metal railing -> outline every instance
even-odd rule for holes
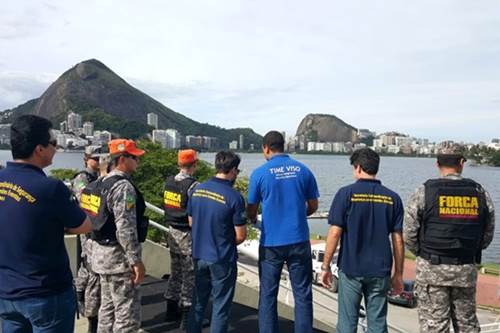
[[[333,300],[337,303],[337,298],[330,292],[326,291],[322,288],[318,286],[313,285],[313,289],[324,296]],[[288,283],[280,282],[280,287],[287,291],[287,299],[289,293],[293,292],[289,283],[290,281],[289,274],[286,270],[282,272],[286,276]],[[313,300],[313,304],[318,306],[323,309],[338,315],[338,313],[331,305],[327,305],[317,301]],[[163,232],[169,232],[169,228],[163,225],[152,220],[149,220],[150,226],[151,226]],[[164,216],[164,211],[161,209],[146,201],[146,207],[152,211],[163,216]],[[252,273],[258,276],[258,270],[257,270],[246,265],[238,262],[237,264],[239,268],[243,269]],[[395,332],[400,333],[407,333],[407,331],[395,326],[388,323],[388,327]],[[361,318],[358,324],[363,332],[367,332],[367,326],[366,321]],[[311,218],[324,219],[324,213],[319,213]],[[360,313],[361,317],[365,317],[366,315],[365,311],[361,308]],[[327,218],[328,213],[326,213]]]

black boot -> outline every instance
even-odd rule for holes
[[[191,307],[182,307],[181,310],[181,315],[182,313],[180,328],[183,331],[187,331],[188,327],[189,315]]]
[[[98,321],[98,317],[96,316],[94,317],[88,317],[88,333],[97,333]]]
[[[175,301],[167,299],[167,305],[166,309],[165,320],[166,322],[170,322],[178,320],[180,316],[179,306],[177,301]]]

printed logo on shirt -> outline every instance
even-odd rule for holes
[[[5,201],[7,197],[12,199],[19,203],[22,199],[31,204],[36,203],[36,199],[31,194],[24,190],[21,186],[8,182],[0,182],[0,202]]]
[[[467,219],[477,219],[479,215],[479,202],[478,197],[472,196],[452,196],[440,195],[438,199],[439,201],[439,216],[442,218]]]
[[[271,174],[275,175],[275,179],[278,180],[292,178],[296,178],[298,173],[301,171],[301,167],[296,165],[291,165],[287,166],[283,166],[270,168],[269,171]]]
[[[93,194],[87,194],[83,193],[81,196],[80,201],[80,207],[88,214],[93,217],[97,215],[100,206],[101,200],[102,199],[98,196]]]
[[[393,205],[393,201],[392,197],[383,195],[376,194],[360,193],[356,193],[351,196],[351,202],[359,202],[378,203],[382,204]]]
[[[215,201],[219,203],[226,204],[225,197],[217,193],[213,192],[203,189],[195,189],[194,194],[193,192],[192,197],[200,197],[208,199]]]
[[[168,191],[164,191],[164,206],[170,208],[176,208],[180,209],[181,207],[181,194],[179,193]]]

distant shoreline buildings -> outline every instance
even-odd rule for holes
[[[496,138],[492,139],[490,143],[481,142],[476,144],[472,143],[456,142],[449,140],[438,143],[432,142],[425,138],[417,138],[394,131],[377,134],[367,129],[358,129],[356,142],[332,142],[310,141],[303,135],[286,138],[286,132],[281,132],[286,139],[285,150],[291,153],[314,153],[349,154],[358,148],[369,147],[382,154],[421,156],[428,156],[437,154],[443,148],[453,146],[462,146],[465,150],[469,150],[473,147],[484,147],[495,150],[500,150],[500,139]],[[252,152],[259,148],[253,144],[246,144],[246,137],[241,133],[237,139],[230,141],[226,147],[222,147],[220,139],[215,137],[195,135],[182,135],[177,129],[160,129],[158,125],[158,115],[154,113],[147,113],[147,122],[153,129],[149,136],[152,141],[158,143],[164,148],[170,149],[191,148],[204,151],[214,151],[222,148],[231,150]],[[89,145],[106,145],[112,138],[112,133],[106,130],[94,130],[94,123],[89,121],[82,122],[82,116],[70,111],[66,120],[59,123],[59,130],[53,129],[59,148],[71,150],[80,150]],[[10,124],[0,124],[0,145],[6,146],[10,144]]]

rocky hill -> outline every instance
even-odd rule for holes
[[[98,60],[93,59],[79,63],[61,75],[39,98],[31,100],[15,108],[1,112],[0,117],[3,123],[9,122],[15,117],[22,114],[36,114],[47,118],[53,121],[55,125],[66,118],[67,114],[71,111],[81,114],[84,121],[93,121],[96,130],[108,129],[125,137],[136,138],[144,135],[152,129],[147,124],[147,113],[157,113],[160,128],[175,128],[184,135],[196,135],[211,136],[219,138],[223,147],[227,147],[227,143],[233,140],[238,140],[240,133],[245,136],[246,145],[253,143],[257,148],[261,143],[262,137],[248,128],[226,129],[216,126],[197,122],[167,107],[129,84],[123,79]]]
[[[304,135],[308,141],[331,142],[346,142],[348,141],[353,142],[357,141],[357,129],[333,115],[323,114],[308,114],[301,122],[296,133],[297,136]]]

